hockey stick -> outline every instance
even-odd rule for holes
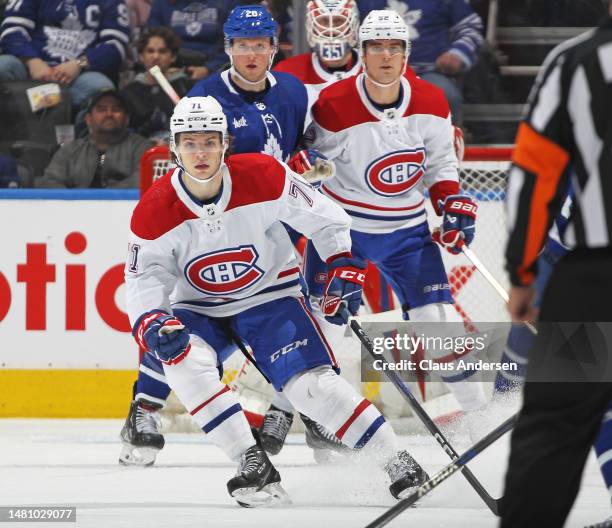
[[[478,257],[464,242],[462,239],[456,244],[466,257],[479,272],[495,290],[507,305],[509,301],[509,294]],[[440,233],[439,229],[435,229],[432,234],[432,240],[438,244],[443,245],[440,240]],[[534,335],[537,335],[537,330],[531,321],[522,321]]]
[[[388,378],[404,397],[408,402],[413,411],[433,436],[450,458],[454,460],[458,458],[458,454],[445,438],[443,434],[427,413],[408,387],[401,378],[395,371],[384,369],[385,374]],[[477,493],[489,508],[494,515],[499,515],[500,507],[500,499],[496,499],[491,496],[480,483],[468,467],[464,466],[460,468],[464,476]],[[381,359],[374,351],[373,344],[370,338],[356,320],[352,319],[349,324],[352,330],[372,357],[376,359]]]
[[[459,246],[463,253],[496,291],[507,304],[509,301],[509,294],[490,272],[477,256],[462,240]],[[538,332],[532,322],[528,321],[523,321],[526,327],[536,336]]]
[[[255,359],[249,352],[244,343],[240,337],[234,329],[227,322],[224,324],[222,324],[223,329],[236,345],[241,352],[245,357],[256,369],[266,381],[267,383],[271,384],[271,382],[261,369],[257,363]]]
[[[365,528],[380,528],[386,525],[392,520],[455,473],[460,470],[465,474],[466,464],[483,451],[508,431],[512,429],[517,418],[516,414],[509,418],[475,444],[469,449],[419,487],[409,496],[401,500],[383,514],[367,525]]]
[[[154,66],[148,71],[155,79],[163,90],[165,92],[175,105],[180,101],[180,97],[169,82],[159,67],[160,66]]]

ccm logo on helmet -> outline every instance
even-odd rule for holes
[[[426,162],[426,155],[424,147],[419,149],[396,151],[379,158],[371,163],[366,170],[365,178],[368,186],[374,193],[384,196],[395,196],[403,194],[407,192],[417,185],[424,174]]]
[[[259,256],[253,245],[234,248],[229,248],[196,257],[185,266],[185,276],[192,286],[203,293],[215,295],[225,295],[235,293],[250,287],[260,280],[265,272],[255,265]]]

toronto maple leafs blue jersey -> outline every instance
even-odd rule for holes
[[[125,51],[129,41],[129,20],[127,7],[122,0],[16,0],[8,3],[0,30],[0,44],[4,53],[25,58],[40,58],[52,66],[86,55],[92,70],[114,75],[125,58]]]
[[[438,56],[448,51],[459,56],[468,68],[472,66],[475,60],[476,54],[483,41],[483,26],[481,18],[473,11],[468,0],[356,0],[362,20],[372,9],[392,9],[399,13],[409,27],[410,38],[413,43],[410,59],[410,64],[418,74],[424,71],[431,70]]]
[[[196,84],[188,94],[189,97],[212,95],[222,106],[227,118],[229,132],[233,137],[232,150],[236,153],[248,153],[261,152],[281,160],[286,161],[296,149],[303,132],[308,106],[308,95],[305,87],[297,78],[290,74],[279,72],[269,72],[267,76],[269,87],[266,92],[250,100],[231,82],[229,70],[213,75]]]

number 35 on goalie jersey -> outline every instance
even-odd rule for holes
[[[363,74],[338,82],[324,89],[312,108],[313,122],[306,133],[306,138],[310,145],[336,163],[336,176],[322,185],[322,192],[341,205],[352,218],[352,229],[363,232],[384,233],[421,224],[425,221],[424,190],[429,189],[435,209],[438,213],[437,199],[459,192],[457,161],[453,145],[453,132],[448,105],[442,91],[430,84],[417,78],[401,78],[400,101],[395,108],[380,110],[373,105],[365,91]]]

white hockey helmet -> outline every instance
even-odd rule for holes
[[[409,29],[402,17],[396,11],[390,10],[373,10],[365,18],[359,30],[359,47],[362,54],[363,52],[365,43],[370,40],[400,40],[405,43],[406,59],[410,52],[411,44],[409,36]]]
[[[228,146],[228,130],[227,119],[219,102],[213,96],[206,96],[204,97],[183,97],[175,107],[170,120],[170,148],[176,159],[178,165],[187,173],[183,165],[177,146],[177,134],[184,132],[220,132],[223,146],[223,156]]]
[[[170,120],[170,142],[173,152],[176,147],[176,135],[182,132],[221,132],[223,142],[227,142],[227,120],[222,108],[218,101],[213,96],[207,96],[203,97],[183,97],[175,107]]]
[[[310,0],[306,6],[306,24],[308,44],[315,49],[320,58],[327,60],[336,60],[344,56],[348,50],[355,47],[358,39],[359,13],[355,0]]]

